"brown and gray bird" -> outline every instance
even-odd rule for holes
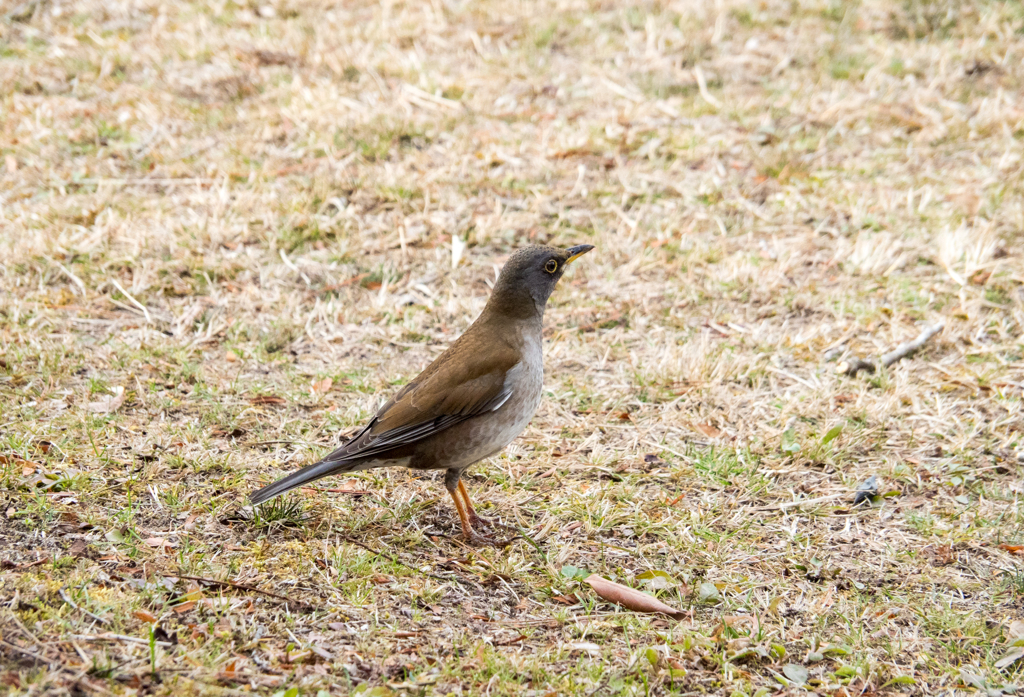
[[[570,262],[594,248],[590,245],[580,245],[565,249],[531,245],[512,254],[499,275],[488,303],[476,321],[438,358],[390,399],[363,429],[327,457],[251,494],[250,501],[255,505],[326,476],[388,466],[403,466],[419,470],[446,469],[445,486],[454,501],[466,540],[475,544],[494,542],[474,529],[486,525],[474,510],[460,476],[470,465],[498,453],[524,430],[540,403],[543,380],[542,325],[546,302]]]

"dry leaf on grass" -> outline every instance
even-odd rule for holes
[[[1009,667],[1024,657],[1024,648],[1020,647],[1013,647],[1003,657],[994,663],[994,667],[997,669],[1002,670]]]
[[[249,399],[249,402],[254,405],[282,405],[286,404],[286,400],[278,396],[270,395],[261,395]]]
[[[87,403],[85,408],[88,412],[103,414],[112,413],[118,410],[123,404],[125,397],[125,391],[123,386],[118,386],[113,389],[113,394],[103,396],[100,400]]]
[[[686,615],[682,611],[671,607],[651,596],[629,587],[603,578],[593,573],[583,581],[591,586],[597,594],[606,600],[620,605],[636,612],[664,614],[675,619],[681,619]]]
[[[314,381],[311,385],[311,392],[315,394],[325,394],[330,390],[333,385],[333,380],[330,378],[325,378],[318,381]]]
[[[150,612],[143,609],[141,609],[134,612],[133,615],[138,619],[144,622],[151,623],[156,623],[158,618]]]
[[[160,537],[149,537],[143,541],[147,546],[158,549],[169,550],[177,547],[177,544]]]
[[[1009,641],[1013,642],[1024,638],[1024,620],[1014,620],[1009,626],[1007,633],[1007,637]]]
[[[808,670],[803,666],[799,664],[788,664],[783,667],[783,672],[786,678],[792,683],[798,686],[806,684],[809,678]]]

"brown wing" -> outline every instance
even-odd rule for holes
[[[473,350],[472,340],[463,343],[464,336],[418,376],[404,387],[380,409],[370,423],[345,444],[324,458],[325,462],[377,456],[391,449],[423,440],[465,420],[498,409],[511,395],[511,389],[506,384],[506,375],[517,363],[519,356],[510,346],[501,346],[497,351],[492,343],[486,353]]]

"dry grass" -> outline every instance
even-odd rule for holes
[[[329,693],[474,695],[769,694],[806,672],[808,689],[832,695],[1010,690],[1019,677],[1012,658],[1024,601],[1021,508],[1024,293],[1024,67],[1024,14],[1019,3],[912,0],[844,3],[354,2],[181,3],[47,0],[4,5],[0,37],[0,683],[9,694]],[[246,492],[330,449],[474,319],[507,252],[529,241],[597,244],[559,288],[548,312],[547,396],[531,427],[503,456],[475,468],[469,483],[483,511],[533,536],[504,550],[467,550],[438,478],[385,470],[324,484],[253,516],[242,508]],[[633,615],[601,602],[569,566],[643,588],[642,572],[661,569],[672,579],[658,596],[690,612],[682,622]],[[917,355],[873,376],[837,377],[829,357],[878,355],[939,320],[947,327]],[[853,508],[853,491],[877,474],[880,497]],[[453,236],[468,245],[453,269]]]

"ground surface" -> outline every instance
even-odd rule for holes
[[[6,694],[454,694],[458,695],[923,694],[1014,690],[1024,597],[1021,507],[1024,285],[1024,14],[1019,3],[900,2],[822,3],[349,2],[49,2],[5,3],[0,43],[0,677]],[[545,400],[531,426],[503,455],[474,469],[468,483],[482,511],[529,536],[504,549],[468,549],[457,540],[458,523],[438,478],[388,470],[324,482],[254,516],[243,506],[246,493],[329,450],[473,321],[508,251],[527,242],[598,245],[562,282],[547,312]],[[651,592],[687,613],[681,621],[637,614],[605,602],[578,579],[587,571]],[[916,355],[874,374],[836,375],[847,354],[874,358],[940,321],[945,327]],[[875,474],[879,497],[854,508],[854,490]]]

